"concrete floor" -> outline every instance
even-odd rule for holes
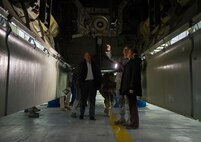
[[[41,109],[39,118],[28,118],[26,113],[22,111],[5,117],[0,118],[0,142],[117,142],[129,142],[126,138],[124,133],[122,138],[117,137],[119,129],[124,129],[125,133],[126,132],[133,142],[201,142],[201,122],[185,117],[163,109],[149,104],[144,108],[139,108],[140,124],[140,128],[137,130],[127,130],[122,127],[115,126],[116,128],[112,125],[111,119],[105,116],[104,111],[103,98],[99,95],[97,96],[96,115],[96,121],[90,120],[89,119],[87,115],[83,121],[78,118],[72,118],[70,115],[70,111],[62,111],[58,108],[48,108],[46,104],[40,105],[39,108]],[[118,118],[118,109],[114,109],[114,113]],[[85,112],[86,115],[89,113]],[[85,109],[88,110],[88,107]]]

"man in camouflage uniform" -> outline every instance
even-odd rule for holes
[[[126,123],[125,116],[125,96],[122,95],[121,96],[119,90],[120,92],[121,79],[124,66],[128,61],[127,57],[128,49],[129,49],[128,46],[124,46],[123,53],[122,51],[123,55],[124,56],[118,57],[113,57],[111,53],[111,46],[107,44],[106,47],[107,45],[107,50],[106,54],[108,58],[114,62],[117,62],[118,64],[118,71],[116,75],[116,94],[118,97],[118,101],[120,117],[116,122],[115,120],[115,124],[122,124]]]

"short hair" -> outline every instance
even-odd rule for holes
[[[129,48],[129,51],[130,49],[132,53],[134,53],[138,54],[138,50],[134,48]]]
[[[133,49],[133,53],[134,53],[138,54],[138,50],[134,48]]]

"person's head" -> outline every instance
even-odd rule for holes
[[[136,49],[129,48],[128,50],[127,57],[129,59],[131,59],[134,55],[138,53]]]
[[[91,54],[89,52],[85,52],[84,55],[84,59],[88,62],[92,61],[91,60]]]
[[[111,51],[111,45],[110,44],[106,44],[106,51]]]
[[[123,50],[123,55],[126,59],[127,56],[128,50],[129,49],[128,46],[125,46]]]

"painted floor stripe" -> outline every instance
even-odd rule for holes
[[[128,133],[124,127],[125,126],[118,125],[114,125],[114,121],[117,120],[115,115],[113,111],[112,112],[110,118],[109,116],[110,123],[112,127],[113,132],[117,140],[117,142],[133,142],[132,138],[131,137]]]

